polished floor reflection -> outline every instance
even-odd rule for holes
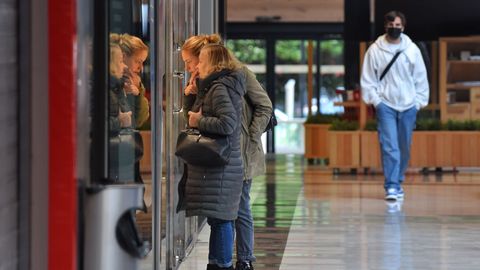
[[[257,258],[254,269],[355,269],[455,269],[480,269],[480,170],[461,170],[455,174],[450,173],[422,175],[413,170],[408,175],[404,185],[406,200],[390,204],[383,200],[383,179],[381,175],[351,175],[347,174],[333,175],[329,169],[318,165],[308,165],[301,156],[276,156],[268,160],[268,171],[266,175],[255,179],[252,189],[252,206],[255,222],[255,254]],[[208,250],[208,224],[204,229],[195,248],[179,269],[205,269]]]

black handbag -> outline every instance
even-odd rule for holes
[[[190,165],[207,167],[222,166],[228,164],[230,158],[231,150],[230,144],[228,136],[215,135],[209,134],[202,134],[196,129],[187,129],[181,131],[177,139],[176,150],[175,155],[183,159],[186,163]]]

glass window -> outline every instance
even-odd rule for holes
[[[308,115],[308,40],[277,40],[275,44],[275,112],[279,123],[275,130],[275,153],[304,153],[304,136],[303,123]],[[337,96],[336,90],[343,87],[344,68],[343,63],[343,41],[339,40],[312,41],[312,76],[312,113],[333,114],[343,113],[343,108],[334,106],[334,102],[341,101]]]
[[[265,40],[257,39],[241,39],[237,40],[228,40],[225,45],[232,51],[237,58],[239,60],[247,65],[249,69],[255,73],[258,81],[263,85],[265,89],[266,83],[266,44]]]

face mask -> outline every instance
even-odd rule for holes
[[[394,39],[398,39],[399,38],[402,31],[402,29],[400,28],[389,27],[388,29],[387,27],[387,34],[390,38]]]

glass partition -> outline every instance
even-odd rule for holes
[[[79,21],[94,21],[89,30],[92,34],[93,40],[82,43],[79,62],[86,69],[79,72],[92,85],[86,99],[90,101],[89,127],[90,159],[89,167],[91,180],[87,180],[83,213],[85,220],[80,222],[85,229],[82,268],[92,270],[125,269],[177,269],[189,250],[193,247],[200,229],[205,219],[201,217],[186,217],[184,212],[175,212],[178,201],[178,185],[183,174],[184,164],[174,154],[178,132],[185,127],[182,108],[183,90],[188,79],[180,52],[183,42],[190,36],[195,34],[198,26],[198,9],[196,0],[108,0],[104,1],[92,1],[92,17],[80,17]],[[104,256],[111,247],[116,250],[110,254],[127,254],[126,258]],[[90,50],[93,56],[91,63],[83,59],[83,50]],[[213,22],[215,18],[204,18]]]
[[[308,115],[308,85],[307,81],[308,71],[308,40],[277,40],[275,44],[275,112],[279,124],[275,129],[275,153],[291,153],[304,154],[304,134],[303,123]],[[312,70],[313,75],[312,86],[313,91],[312,108],[312,114],[320,113],[325,114],[342,113],[341,108],[334,107],[334,102],[338,101],[335,90],[343,87],[343,76],[344,72],[343,59],[343,42],[339,40],[318,40],[312,42],[312,59],[313,63]]]

